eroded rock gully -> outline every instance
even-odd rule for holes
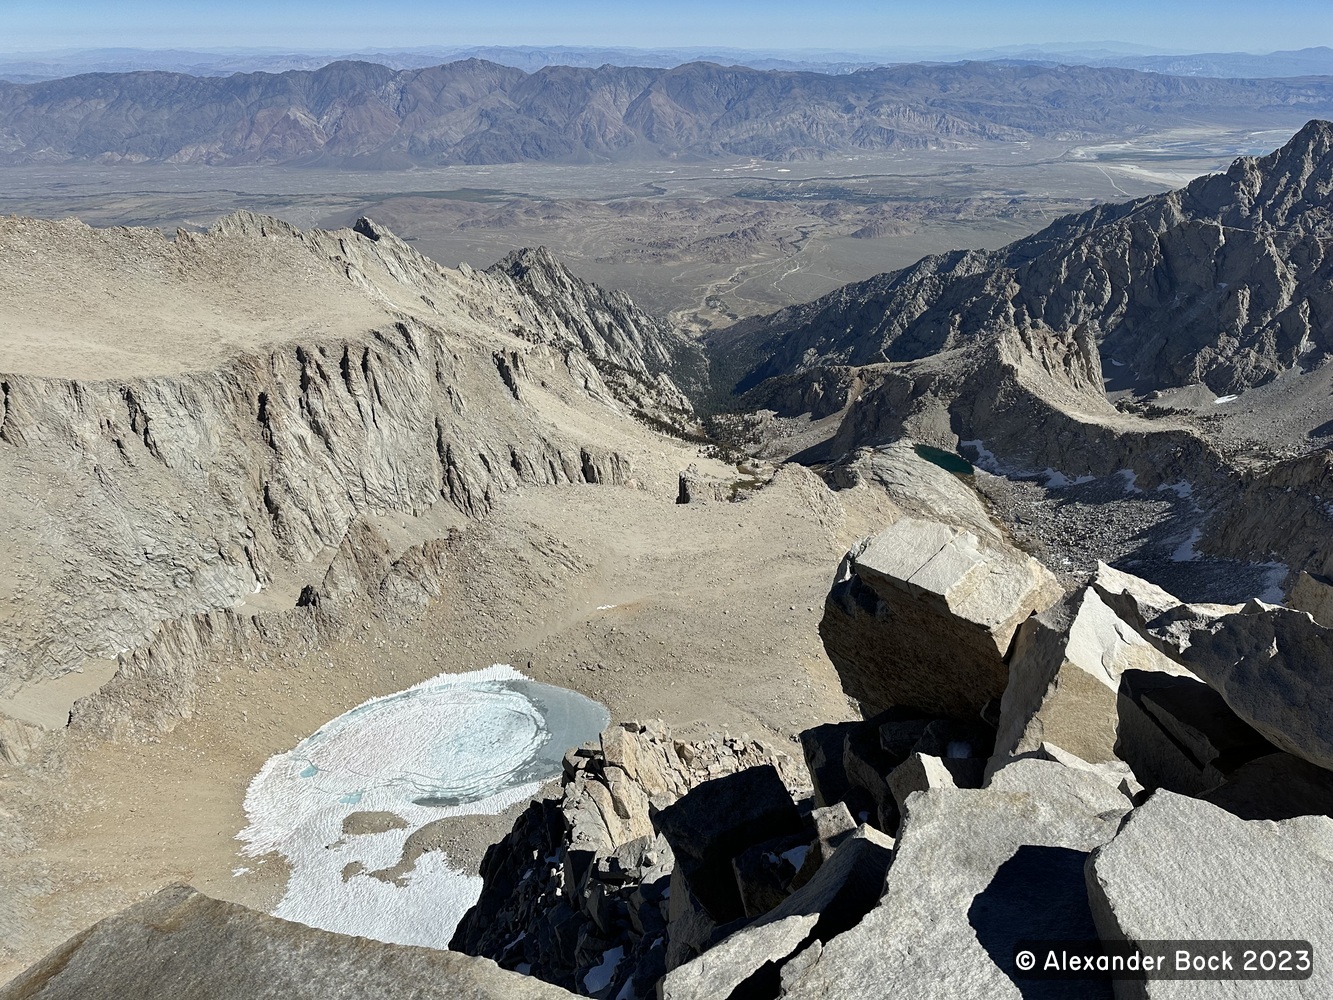
[[[233,259],[267,255],[318,294],[302,328],[283,325],[233,359],[199,371],[188,327],[170,373],[117,375],[125,362],[105,336],[88,348],[106,355],[106,378],[59,378],[22,371],[29,359],[20,352],[4,382],[0,474],[7,484],[0,505],[10,524],[4,597],[17,613],[0,636],[0,685],[5,690],[67,673],[90,658],[120,659],[119,677],[74,712],[74,722],[111,732],[129,725],[135,712],[150,726],[166,725],[190,711],[189,661],[210,644],[240,647],[271,628],[309,632],[316,624],[276,626],[257,613],[312,604],[343,591],[438,591],[449,529],[486,514],[498,496],[522,485],[625,483],[631,462],[596,433],[596,413],[639,414],[669,426],[688,426],[693,410],[667,372],[695,349],[619,297],[582,284],[543,252],[513,259],[489,273],[445,271],[366,219],[353,231],[302,234],[284,223],[238,212],[204,235],[179,234],[174,244],[136,231],[93,231],[76,224],[7,220],[11,254],[38,243],[56,250],[46,267],[24,256],[21,268],[54,285],[62,268],[83,268],[110,286],[122,270],[127,292],[209,315],[214,305],[197,286]],[[392,514],[409,530],[380,541],[370,519]],[[340,335],[342,305],[374,324]],[[235,291],[252,312],[264,288]],[[79,318],[94,329],[109,319],[84,311]]]

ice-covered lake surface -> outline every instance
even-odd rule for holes
[[[251,783],[244,802],[249,826],[238,835],[248,856],[278,851],[292,867],[286,892],[273,915],[326,929],[396,943],[445,948],[458,922],[480,893],[481,880],[457,870],[441,850],[428,849],[431,837],[416,832],[434,821],[467,814],[493,814],[534,794],[543,782],[558,775],[565,750],[595,738],[610,720],[605,707],[575,692],[531,681],[506,664],[469,673],[441,675],[396,694],[373,699],[335,718],[289,751],[272,757]]]

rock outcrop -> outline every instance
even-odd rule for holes
[[[681,907],[689,892],[683,885],[674,893],[676,860],[668,840],[655,830],[654,816],[703,783],[761,765],[775,766],[788,786],[802,782],[799,764],[772,748],[747,739],[718,736],[700,741],[678,741],[661,722],[615,724],[603,733],[600,744],[573,749],[566,756],[561,798],[540,801],[528,808],[505,840],[489,849],[480,871],[486,883],[479,901],[458,926],[451,948],[487,958],[587,995],[647,997],[668,967],[667,939],[711,941],[717,925],[710,917]],[[729,869],[722,874],[733,895],[739,890]],[[796,811],[785,789],[781,798]]]
[[[860,449],[908,440],[975,457],[988,471],[1036,480],[1045,471],[1064,484],[1131,473],[1137,490],[1188,487],[1197,499],[1180,520],[1183,538],[1198,530],[1181,559],[1228,559],[1325,577],[1333,575],[1333,513],[1323,499],[1333,491],[1328,449],[1333,437],[1327,361],[1333,354],[1333,328],[1323,319],[1331,263],[1327,252],[1333,163],[1333,125],[1314,120],[1270,156],[1239,158],[1225,173],[1199,178],[1180,190],[1070,216],[999,251],[954,251],[838,290],[817,301],[741,322],[711,337],[715,373],[731,381],[737,405],[771,405],[785,417],[825,415],[826,400],[791,390],[834,379],[857,387],[844,395],[838,429],[817,444],[803,439],[801,458],[853,465]],[[1094,557],[1117,558],[1109,549],[1138,537],[1131,529]]]
[[[679,474],[677,504],[728,502],[731,498],[731,489],[727,483],[700,470],[696,463],[692,463]]]
[[[1186,605],[1160,593],[1148,599],[1125,588],[1116,594],[1113,586],[1099,585],[1125,611],[1126,619],[1159,649],[1207,683],[1234,713],[1276,746],[1323,768],[1333,768],[1333,704],[1329,681],[1333,671],[1333,630],[1317,623],[1309,613],[1253,601],[1239,609],[1209,605]]]
[[[1032,612],[1044,610],[1062,595],[1053,575],[1033,559],[1007,545],[939,522],[905,518],[859,544],[845,557],[829,595],[820,631],[848,695],[859,702],[868,716],[895,705],[942,715],[971,716],[1004,692],[1008,677],[1005,657],[1016,629]]]
[[[742,392],[767,378],[824,366],[916,361],[979,345],[1009,331],[1036,342],[1080,338],[1091,351],[1092,372],[1101,377],[1096,352],[1116,359],[1158,389],[1202,382],[1219,395],[1252,387],[1295,365],[1311,366],[1333,349],[1328,330],[1308,303],[1319,300],[1330,263],[1321,242],[1330,227],[1328,196],[1333,187],[1333,124],[1313,120],[1284,147],[1265,157],[1240,157],[1226,173],[1201,177],[1182,189],[1061,219],[1042,231],[997,251],[955,251],[839,290],[819,300],[737,325],[717,338],[724,357],[743,356],[756,361],[737,385]]]
[[[1067,601],[1025,621],[1017,631],[1009,661],[1009,680],[1002,698],[996,743],[996,757],[1019,756],[1038,749],[1042,743],[1052,743],[1090,763],[1104,763],[1119,759],[1115,751],[1119,726],[1119,691],[1121,677],[1126,670],[1173,674],[1185,672],[1116,615],[1092,589],[1087,587]]]

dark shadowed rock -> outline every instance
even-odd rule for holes
[[[745,917],[753,919],[770,911],[780,904],[790,893],[793,881],[804,864],[811,848],[808,836],[803,833],[767,840],[743,850],[732,861],[733,874],[741,897]]]
[[[1029,996],[1027,984],[1021,990],[1009,974],[1014,942],[1022,938],[1095,938],[1081,871],[1089,851],[1111,839],[1129,802],[1103,780],[1047,761],[1023,760],[999,771],[985,790],[940,789],[911,795],[883,900],[859,924],[830,941],[804,973],[787,981],[787,996],[804,1000],[837,996],[899,996],[916,998],[1011,997]],[[1084,981],[1052,984],[1042,996],[1080,998],[1110,995],[1110,988]]]
[[[845,800],[849,787],[843,762],[847,734],[861,723],[851,722],[825,724],[802,731],[800,737],[804,759],[812,779],[815,801],[818,806],[826,806]]]
[[[1317,815],[1333,816],[1333,773],[1292,755],[1283,753],[1271,753],[1246,762],[1227,775],[1226,780],[1216,787],[1197,796],[1243,819],[1252,820],[1285,820],[1296,816]]]
[[[851,928],[879,902],[892,856],[892,842],[873,829],[863,826],[839,848],[833,859],[820,868],[811,880],[768,914],[714,946],[711,950],[669,973],[659,988],[661,1000],[710,1000],[732,996],[776,996],[788,959],[811,944],[826,942]]]
[[[776,769],[765,764],[701,784],[672,805],[655,814],[652,823],[671,845],[677,865],[695,896],[717,924],[744,917],[744,906],[730,866],[733,859],[752,844],[778,836],[802,833],[801,816]]]

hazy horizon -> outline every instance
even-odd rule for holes
[[[923,56],[1021,46],[1077,47],[1123,45],[1164,53],[1239,52],[1257,53],[1313,47],[1333,43],[1333,7],[1308,0],[1285,1],[1281,13],[1229,0],[1186,0],[1168,5],[1156,0],[1127,0],[1108,15],[1106,4],[1036,0],[1015,4],[968,0],[943,5],[845,0],[815,6],[790,0],[722,4],[685,0],[645,10],[599,0],[514,0],[502,10],[467,4],[406,0],[368,15],[363,4],[340,0],[220,0],[186,8],[160,0],[43,0],[13,0],[6,12],[6,38],[0,41],[0,52],[9,55],[102,48],[221,50],[241,48],[301,52],[397,50],[482,46],[597,47],[647,49],[706,48],[821,53],[876,54],[920,50]]]

